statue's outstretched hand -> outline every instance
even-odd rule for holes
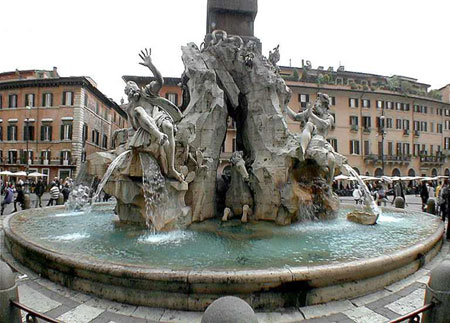
[[[143,62],[139,62],[139,64],[143,65],[148,67],[148,66],[152,65],[151,54],[151,48],[147,49],[146,47],[144,50],[143,49],[139,55]],[[145,49],[145,53],[144,51]]]

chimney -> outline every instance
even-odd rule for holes
[[[57,67],[54,66],[53,69],[52,76],[55,77],[59,77],[57,70]]]

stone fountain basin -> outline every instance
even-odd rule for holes
[[[130,304],[183,310],[202,311],[214,300],[225,295],[234,295],[242,298],[257,310],[273,310],[281,308],[303,306],[323,303],[336,300],[356,297],[380,289],[413,273],[430,261],[440,251],[444,229],[443,224],[436,222],[436,230],[420,242],[396,252],[372,258],[335,264],[243,270],[172,270],[140,265],[114,263],[77,255],[62,253],[37,244],[11,226],[11,221],[17,217],[36,215],[36,212],[48,212],[61,211],[64,207],[51,207],[44,210],[26,210],[6,217],[3,225],[5,233],[5,245],[10,254],[18,261],[43,277],[72,289],[116,301]],[[406,213],[397,209],[384,208],[384,210]],[[428,221],[441,221],[436,217],[430,217]]]

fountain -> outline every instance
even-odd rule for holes
[[[238,295],[256,309],[266,310],[321,303],[360,295],[383,287],[414,272],[433,257],[440,249],[443,226],[439,220],[421,213],[404,215],[396,210],[384,209],[382,215],[362,181],[367,205],[362,214],[370,220],[355,222],[378,225],[366,226],[346,220],[346,215],[354,211],[354,207],[342,207],[330,186],[336,173],[340,169],[355,175],[345,157],[335,152],[326,139],[334,120],[328,110],[331,99],[324,93],[318,93],[317,101],[299,114],[288,108],[291,92],[278,72],[279,46],[267,58],[261,54],[259,41],[253,37],[229,36],[224,30],[214,30],[200,48],[192,42],[182,47],[184,103],[183,113],[169,101],[159,96],[163,78],[153,63],[148,49],[141,52],[141,64],[149,68],[155,79],[143,88],[129,81],[125,90],[129,101],[127,111],[131,128],[119,130],[114,136],[116,150],[94,154],[88,157],[88,174],[102,178],[93,200],[103,191],[116,198],[114,212],[109,205],[93,205],[91,213],[76,212],[64,213],[61,208],[20,212],[5,219],[5,245],[14,258],[45,277],[74,289],[127,303],[177,309],[202,310],[221,295]],[[226,133],[228,116],[236,122],[238,152],[232,156],[232,179],[226,189],[216,193],[219,159]],[[293,134],[287,129],[286,116],[305,123],[302,134]],[[257,1],[246,1],[244,5],[252,7]],[[222,208],[218,200],[226,201]]]

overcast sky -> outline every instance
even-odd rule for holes
[[[202,43],[206,27],[206,0],[149,0],[145,1],[129,0],[125,1],[67,0],[8,0],[1,3],[0,34],[0,72],[22,69],[50,69],[56,65],[61,76],[91,76],[98,84],[100,90],[117,101],[124,97],[122,75],[149,75],[149,71],[139,64],[138,51],[145,47],[151,47],[153,60],[164,76],[180,76],[183,70],[180,47],[189,42]],[[279,44],[281,55],[280,65],[301,66],[301,59],[311,60],[313,67],[345,65],[346,70],[388,75],[401,75],[413,77],[438,89],[450,82],[450,1],[356,0],[332,0],[328,1],[310,0],[259,0],[258,14],[255,23],[255,35],[263,42],[263,53],[267,55],[269,50]]]

